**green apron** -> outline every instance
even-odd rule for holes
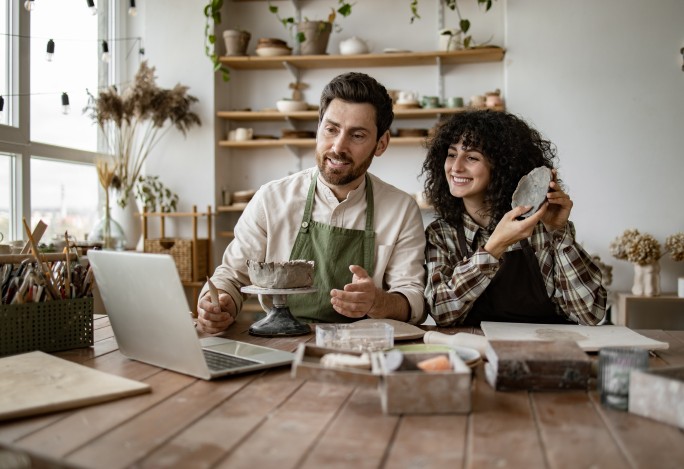
[[[316,171],[311,183],[299,232],[290,256],[290,260],[311,260],[315,261],[314,272],[314,285],[317,289],[317,293],[288,296],[288,305],[293,315],[304,322],[351,322],[356,320],[337,313],[332,307],[330,293],[331,289],[343,289],[346,284],[351,283],[353,275],[349,269],[349,265],[361,265],[372,277],[374,264],[375,234],[373,228],[373,196],[371,178],[366,174],[366,224],[365,231],[337,227],[316,222],[311,219],[314,197],[318,176]]]

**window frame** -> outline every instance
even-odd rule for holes
[[[0,124],[0,153],[13,155],[13,170],[10,176],[12,189],[10,212],[10,229],[8,235],[10,239],[24,239],[23,218],[31,220],[31,174],[30,165],[32,156],[63,162],[87,164],[94,166],[98,156],[106,152],[102,136],[98,130],[97,151],[89,151],[31,141],[30,116],[30,75],[30,41],[22,38],[31,36],[30,13],[24,9],[21,2],[9,0],[10,46],[11,52],[9,93],[15,96],[5,97],[6,108],[12,112],[11,125]],[[110,37],[109,31],[114,32],[113,37],[120,37],[125,27],[126,16],[124,3],[108,0],[98,0],[98,9],[108,12],[104,18],[98,13],[98,37]],[[101,88],[121,81],[120,64],[122,64],[121,48],[117,47],[116,41],[110,41],[110,52],[113,58],[108,65],[98,64],[98,82]],[[98,208],[102,205],[104,197],[101,188],[98,192]],[[7,106],[10,98],[13,105]],[[34,51],[40,55],[45,51]]]

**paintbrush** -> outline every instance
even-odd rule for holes
[[[207,277],[207,284],[208,284],[211,301],[212,304],[216,306],[220,306],[219,301],[218,290],[208,276]]]

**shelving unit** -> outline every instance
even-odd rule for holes
[[[481,47],[477,48],[451,51],[407,52],[377,53],[354,55],[298,55],[265,57],[255,56],[233,57],[220,57],[221,64],[237,70],[262,70],[286,68],[305,69],[380,67],[443,65],[494,62],[503,60],[505,49],[498,47]]]

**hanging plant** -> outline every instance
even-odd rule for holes
[[[472,39],[472,36],[466,33],[470,30],[471,23],[467,18],[463,18],[459,9],[457,0],[442,0],[447,7],[453,11],[456,11],[459,19],[459,30],[453,35],[457,36],[463,34],[463,38],[460,44],[462,47],[467,49],[476,45]],[[410,7],[412,15],[410,22],[413,23],[415,19],[420,19],[418,8],[419,0],[410,0]],[[485,12],[489,11],[492,6],[493,0],[476,0],[479,7],[484,6],[484,10]],[[449,32],[448,32],[445,34],[454,34]]]
[[[205,54],[212,62],[214,71],[221,73],[223,81],[230,81],[230,70],[220,62],[215,46],[216,43],[215,26],[221,23],[221,11],[223,4],[223,0],[211,0],[204,6],[205,24]]]

